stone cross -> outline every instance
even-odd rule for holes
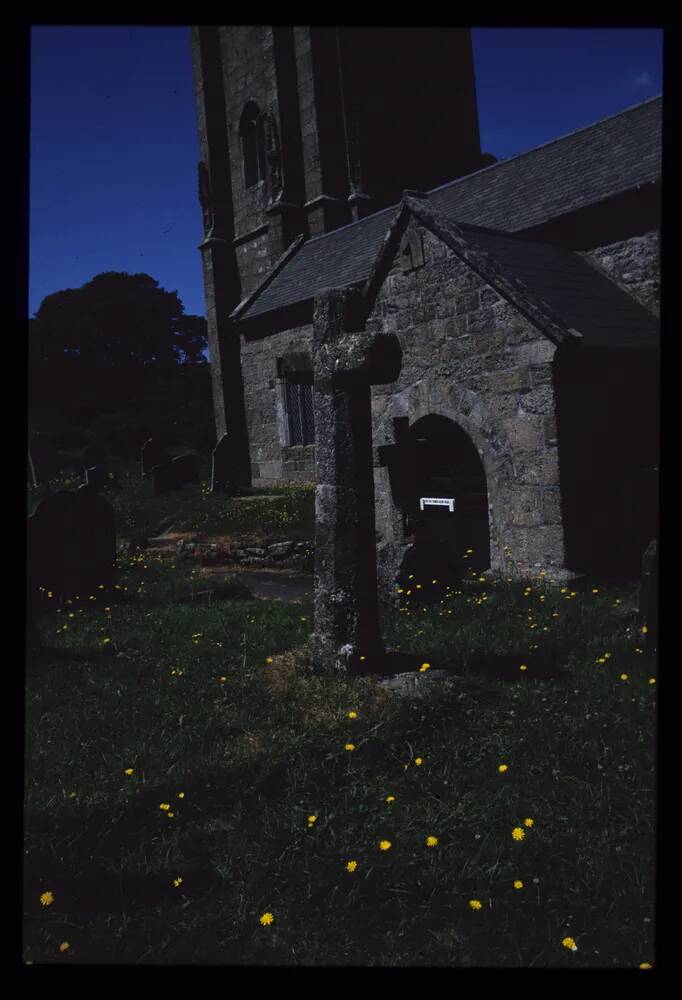
[[[314,401],[316,434],[315,553],[315,630],[313,638],[313,668],[319,672],[383,672],[384,648],[380,632],[377,591],[371,404],[371,385],[395,381],[400,371],[401,353],[396,336],[364,331],[364,305],[360,292],[353,289],[327,289],[316,295],[313,328]]]

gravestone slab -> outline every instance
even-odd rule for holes
[[[103,497],[88,493],[60,491],[41,500],[28,520],[28,569],[29,589],[35,599],[42,586],[44,593],[53,592],[55,602],[69,597],[91,595],[102,584],[106,586],[112,580],[116,555],[115,518],[113,508]]]
[[[91,494],[98,494],[103,488],[105,484],[106,478],[104,470],[98,466],[94,466],[85,469],[85,482],[79,485],[78,491]]]
[[[105,449],[97,446],[88,446],[83,453],[83,466],[85,471],[94,467],[100,470],[103,477],[106,478],[108,471],[108,455]]]
[[[212,493],[225,493],[231,495],[236,495],[240,492],[238,484],[237,465],[237,458],[234,453],[234,441],[228,432],[221,436],[212,452],[211,483],[210,488]]]
[[[44,483],[57,475],[60,470],[60,460],[56,451],[44,438],[34,437],[29,441],[28,456],[28,481],[34,486]]]
[[[143,445],[141,449],[141,474],[144,477],[155,467],[169,461],[169,457],[165,448],[155,438],[149,438]]]
[[[153,467],[150,471],[153,495],[157,495],[180,488],[187,484],[199,481],[198,459],[196,455],[182,455]]]
[[[642,572],[638,620],[640,627],[647,627],[646,639],[648,644],[656,644],[658,635],[658,619],[659,577],[657,540],[652,540],[645,551],[642,560]]]

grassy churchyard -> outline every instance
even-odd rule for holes
[[[210,582],[197,560],[143,548],[144,538],[170,525],[208,540],[236,534],[273,540],[312,537],[312,490],[291,487],[260,503],[210,496],[206,481],[160,498],[147,497],[135,471],[104,492],[116,509],[118,535],[133,542],[119,557],[115,584],[49,610],[40,619],[41,648],[29,654],[26,685],[24,962],[57,963],[633,968],[654,965],[654,912],[656,655],[635,623],[636,587],[583,580],[575,589],[546,586],[544,579],[492,581],[473,572],[456,589],[434,579],[407,581],[399,605],[383,613],[386,647],[418,656],[424,672],[443,668],[450,676],[418,699],[401,696],[371,677],[319,677],[308,672],[306,648],[313,626],[313,603],[251,599],[229,567],[212,567]]]

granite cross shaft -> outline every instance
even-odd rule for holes
[[[316,482],[315,507],[315,631],[313,637],[313,668],[319,672],[383,672],[384,648],[380,632],[377,587],[371,406],[371,385],[395,381],[400,371],[401,353],[396,336],[364,331],[365,305],[361,293],[353,289],[327,289],[316,295],[313,328],[313,348]]]

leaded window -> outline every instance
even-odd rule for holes
[[[286,397],[289,434],[289,444],[294,445],[302,445],[313,444],[315,440],[313,392],[312,375],[300,374],[288,374],[286,380]]]

